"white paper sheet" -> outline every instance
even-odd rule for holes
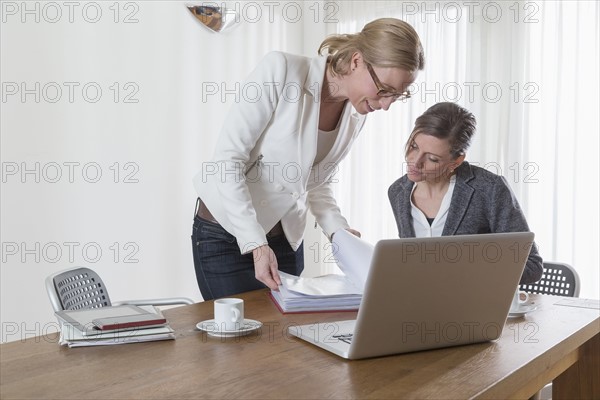
[[[333,255],[338,265],[342,271],[355,286],[359,288],[361,293],[363,292],[369,271],[374,250],[374,246],[345,230],[339,230],[334,234],[332,243],[333,247]]]
[[[363,292],[358,288],[345,276],[332,274],[310,278],[304,278],[280,272],[280,276],[284,287],[288,290],[297,294],[313,296],[330,296],[354,294],[360,294]]]

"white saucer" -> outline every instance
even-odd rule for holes
[[[536,310],[537,306],[533,304],[525,304],[523,305],[519,305],[519,307],[518,308],[514,310],[510,310],[508,316],[510,318],[521,317],[527,314]]]
[[[261,328],[262,326],[262,322],[250,319],[245,319],[243,323],[240,328],[241,329],[220,331],[219,328],[214,319],[199,322],[196,326],[197,329],[207,332],[208,336],[223,337],[234,337],[243,336],[251,333]]]

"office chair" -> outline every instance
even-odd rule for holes
[[[544,262],[543,267],[544,271],[541,279],[537,282],[530,284],[523,284],[519,286],[521,290],[530,293],[545,294],[570,297],[578,297],[580,292],[580,281],[577,271],[571,266],[565,263]]]
[[[116,303],[112,303],[108,294],[105,284],[96,272],[88,268],[82,267],[77,267],[54,273],[46,278],[45,284],[48,295],[54,311],[85,309],[111,306],[112,305],[130,304],[135,305],[150,305],[159,306],[185,304],[194,304],[193,300],[184,297],[159,299],[137,300],[129,300]]]
[[[543,267],[543,274],[541,279],[537,282],[530,284],[523,284],[519,285],[520,290],[530,293],[545,294],[569,297],[578,297],[580,292],[580,282],[578,274],[574,268],[568,264],[564,263],[544,262]],[[549,400],[552,396],[552,383],[548,383],[543,389],[531,398],[535,400]]]

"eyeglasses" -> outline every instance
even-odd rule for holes
[[[390,90],[384,88],[383,85],[375,73],[372,67],[369,63],[365,62],[366,67],[372,78],[378,91],[377,94],[379,97],[388,98],[392,98],[394,101],[407,99],[411,97],[411,93],[408,90],[402,93],[400,93]]]

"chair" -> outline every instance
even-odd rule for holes
[[[530,293],[555,295],[569,297],[578,297],[580,292],[580,282],[578,274],[574,268],[568,264],[564,263],[544,262],[543,267],[543,274],[541,279],[537,282],[530,284],[523,284],[519,285],[520,290]],[[552,383],[548,383],[543,389],[531,398],[538,400],[549,400],[552,396]]]
[[[578,297],[580,290],[580,282],[578,274],[574,268],[566,263],[544,262],[543,269],[544,269],[542,277],[539,281],[531,284],[521,284],[519,289],[529,293],[545,294],[570,297]]]
[[[184,297],[159,299],[137,300],[129,300],[116,303],[112,303],[108,294],[105,284],[96,272],[88,268],[82,267],[77,267],[54,273],[46,278],[45,284],[48,295],[54,311],[85,309],[111,306],[112,305],[130,304],[135,305],[150,305],[159,306],[185,304],[194,304],[193,300]]]

